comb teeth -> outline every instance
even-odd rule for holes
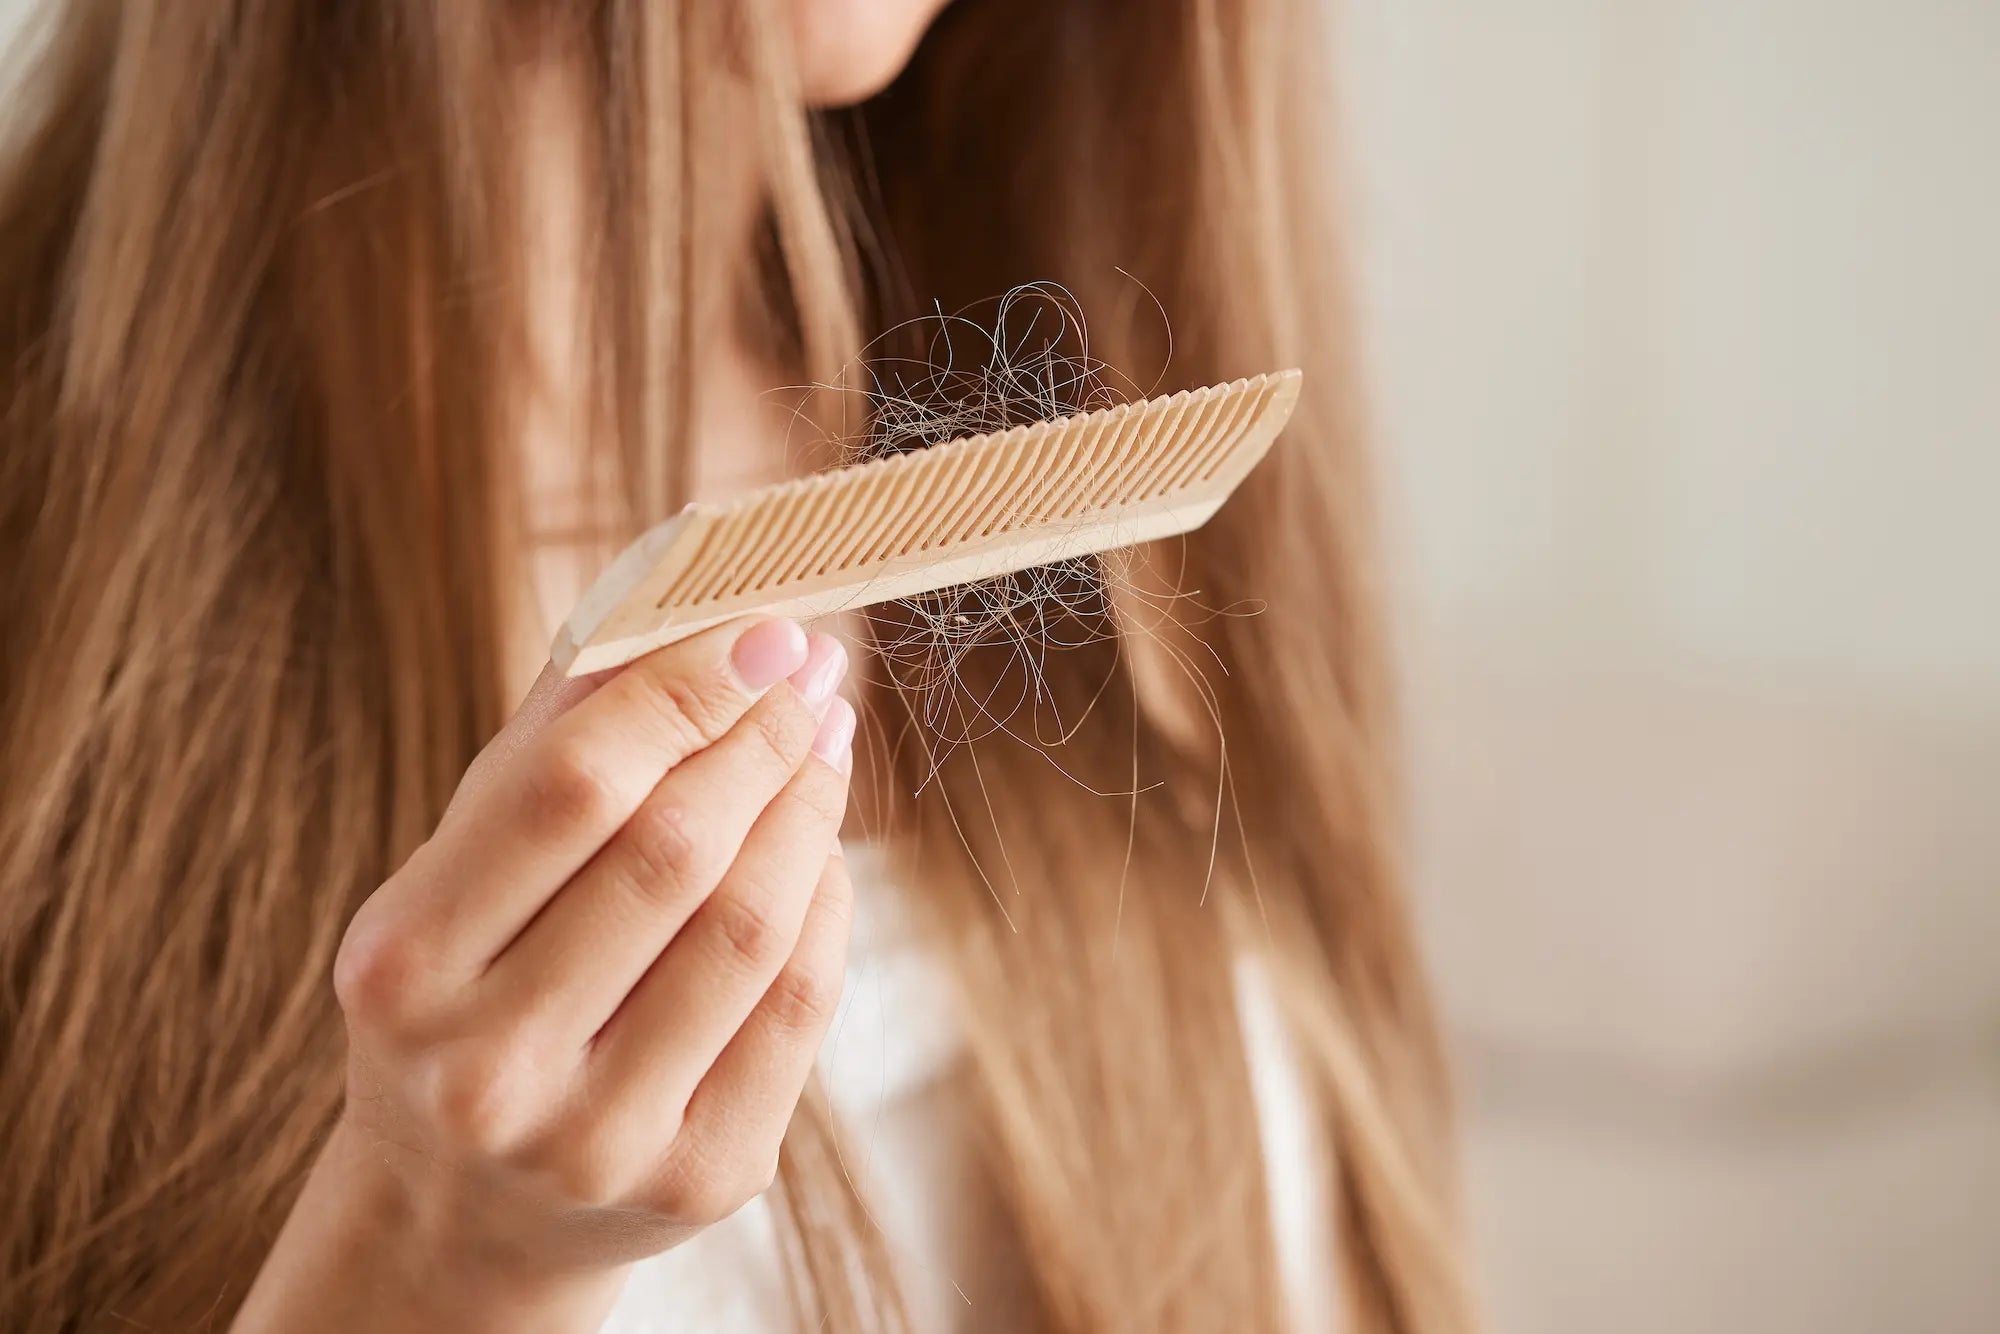
[[[950,442],[770,487],[726,505],[697,505],[648,533],[618,558],[585,596],[557,638],[553,658],[573,675],[606,669],[732,617],[754,612],[808,617],[897,598],[1188,531],[1207,519],[1269,448],[1295,406],[1301,377],[1296,369]]]

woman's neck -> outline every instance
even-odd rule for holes
[[[534,368],[524,431],[525,475],[532,502],[566,508],[583,493],[584,371],[577,363],[582,317],[581,262],[584,220],[580,214],[580,124],[575,97],[559,62],[548,61],[523,75],[523,235],[528,254],[525,297]],[[738,291],[723,291],[690,349],[693,391],[690,473],[696,498],[717,500],[782,478],[788,473],[787,428],[795,413],[783,390],[785,375],[762,354],[739,314],[745,307]],[[720,268],[733,276],[753,273],[757,230],[767,201],[761,171],[751,155],[728,155],[724,177],[705,183],[703,203],[708,225],[729,257]]]
[[[584,314],[581,262],[585,229],[578,167],[583,160],[577,101],[560,62],[549,60],[523,74],[521,191],[526,316],[531,362],[520,407],[519,463],[529,550],[530,601],[521,611],[516,685],[532,682],[553,632],[604,558],[589,536],[603,529],[604,515],[588,512],[603,489],[588,471],[601,463],[588,451],[587,366],[579,357]],[[794,414],[781,387],[784,379],[733,315],[743,303],[731,300],[716,305],[725,316],[693,341],[690,479],[697,499],[724,499],[786,477],[788,470],[787,434]],[[735,240],[729,273],[751,274],[764,194],[754,162],[745,162],[705,200],[711,226]]]

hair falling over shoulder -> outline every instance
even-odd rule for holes
[[[1020,728],[937,741],[935,682],[880,684],[868,710],[887,763],[883,825],[962,993],[983,1145],[1040,1330],[1280,1331],[1286,1322],[1232,975],[1245,954],[1267,962],[1337,1156],[1337,1258],[1354,1331],[1449,1334],[1469,1329],[1440,1046],[1399,883],[1389,712],[1345,294],[1312,145],[1326,106],[1314,4],[1181,0],[1136,23],[1112,0],[957,0],[889,92],[847,112],[802,109],[771,8],[627,0],[472,7],[426,0],[71,0],[52,6],[0,171],[0,1145],[0,1327],[44,1330],[225,1328],[340,1104],[343,1039],[328,968],[349,915],[427,832],[507,702],[496,669],[522,481],[503,451],[525,336],[512,150],[523,64],[555,57],[581,97],[590,427],[636,526],[684,500],[690,349],[720,311],[704,182],[724,154],[757,153],[771,182],[761,320],[837,422],[845,384],[914,317],[1052,279],[1092,313],[1091,353],[1164,391],[1302,364],[1308,390],[1287,439],[1211,525],[1147,566],[1212,606],[1255,601],[1263,613],[1147,632],[1113,600],[1085,613],[1102,624],[1040,662],[1036,705],[1064,718],[1060,759],[1076,797],[1049,803],[1050,756]],[[842,1163],[840,1127],[815,1091],[792,1125],[779,1207],[802,1327],[851,1334],[905,1326],[888,1252]],[[1005,690],[1021,659],[1000,643],[958,652],[949,689],[975,700]],[[1155,311],[1129,273],[1174,317],[1171,357]]]

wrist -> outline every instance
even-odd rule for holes
[[[553,1268],[529,1252],[467,1228],[467,1210],[436,1199],[420,1180],[429,1165],[411,1151],[389,1144],[343,1117],[329,1138],[240,1314],[235,1331],[369,1328],[380,1331],[474,1329],[494,1332],[596,1330],[622,1287],[625,1268]]]

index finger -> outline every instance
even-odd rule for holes
[[[807,653],[805,631],[789,620],[761,619],[726,623],[656,651],[585,686],[580,699],[569,700],[564,686],[552,686],[536,700],[546,720],[525,722],[448,812],[433,838],[397,877],[396,890],[419,928],[455,960],[482,968],[625,823],[669,770],[722,737],[766,690],[799,668]]]
[[[552,662],[546,665],[505,725],[489,741],[469,765],[446,807],[445,819],[468,802],[491,781],[524,746],[563,713],[587,697],[622,668],[574,678]]]

